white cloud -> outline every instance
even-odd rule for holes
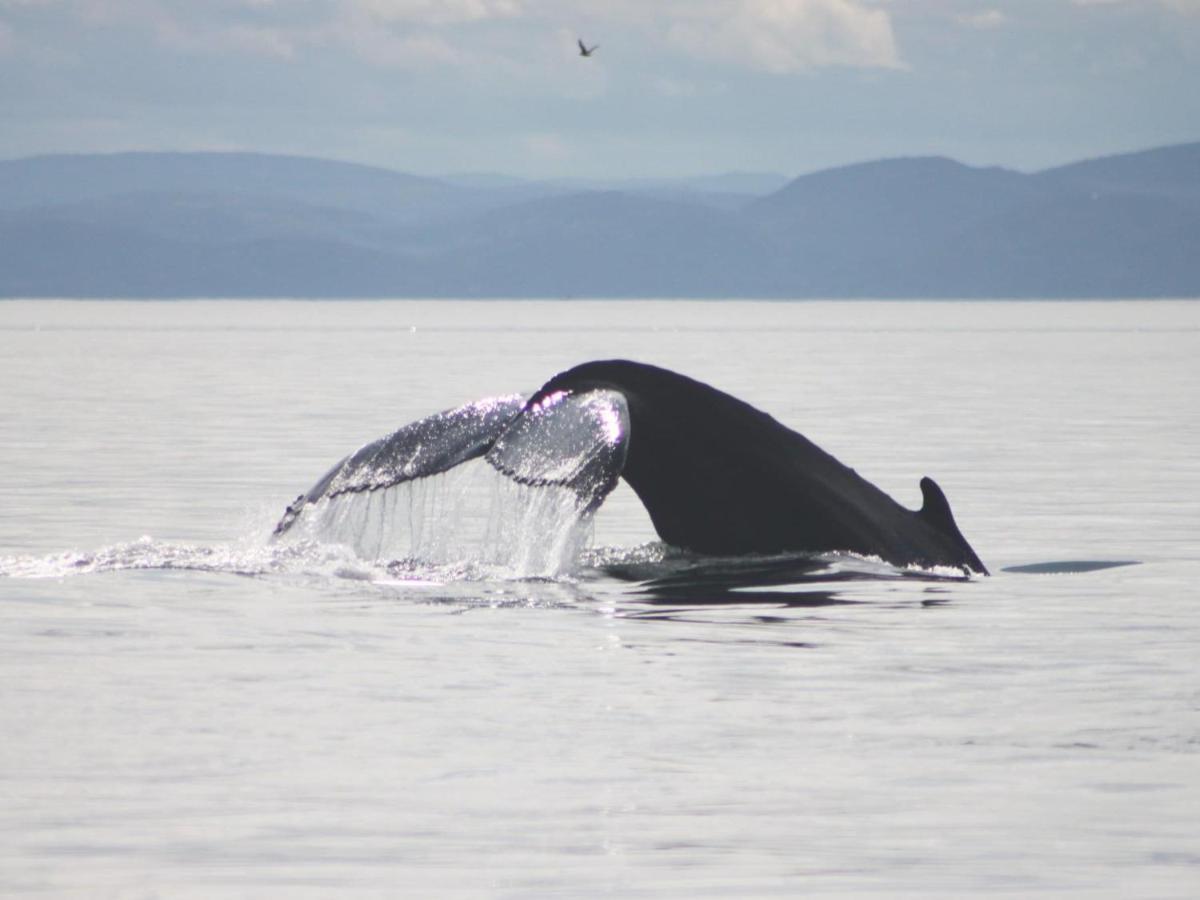
[[[287,60],[293,59],[297,52],[297,44],[293,36],[281,29],[239,25],[235,25],[227,30],[226,35],[229,44],[250,54]]]
[[[294,60],[308,43],[313,41],[312,33],[299,29],[253,25],[234,22],[219,27],[205,24],[188,23],[167,15],[161,15],[142,23],[152,29],[156,41],[161,45],[180,52],[198,54],[221,54],[230,52],[285,61]]]
[[[994,8],[979,11],[974,13],[967,13],[956,15],[955,20],[961,25],[972,28],[981,29],[991,29],[1003,26],[1009,21],[1007,16],[1002,12]]]
[[[362,28],[350,26],[338,31],[338,40],[365,62],[381,68],[421,68],[429,66],[453,66],[463,64],[471,60],[469,55],[456,48],[443,37],[430,31],[426,31],[398,34],[385,29]]]
[[[347,5],[382,21],[404,23],[414,23],[423,26],[447,25],[498,18],[511,18],[521,14],[522,4],[516,0],[349,0]]]
[[[570,156],[572,152],[569,144],[560,134],[549,132],[526,133],[520,140],[521,146],[529,154],[542,160],[562,160]]]
[[[1098,6],[1102,5],[1111,6],[1121,5],[1126,6],[1158,6],[1185,15],[1200,15],[1200,0],[1070,0],[1074,6]]]
[[[579,33],[604,46],[606,57],[619,47],[644,54],[670,50],[683,55],[782,74],[820,66],[896,67],[901,64],[889,12],[875,0],[527,0],[228,0],[218,3],[196,3],[191,0],[0,0],[0,9],[17,5],[50,9],[65,26],[143,33],[156,43],[180,51],[199,54],[235,53],[287,61],[303,59],[321,51],[346,50],[367,64],[382,67],[446,67],[522,71],[541,66],[557,52],[546,40],[552,33],[569,54]],[[4,40],[11,46],[18,36],[10,34]]]
[[[697,85],[693,82],[661,77],[654,79],[653,84],[654,91],[660,96],[676,98],[696,96],[699,92]]]
[[[668,28],[668,40],[675,46],[695,56],[782,74],[823,66],[900,67],[900,59],[888,12],[853,0],[726,0],[679,7],[682,19]]]

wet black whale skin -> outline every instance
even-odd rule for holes
[[[753,406],[701,382],[663,368],[625,360],[587,362],[554,376],[529,400],[531,405],[554,391],[580,392],[599,388],[620,391],[626,399],[630,417],[628,455],[621,474],[642,501],[659,536],[667,543],[702,554],[727,555],[844,551],[878,557],[894,565],[951,566],[987,575],[987,570],[956,525],[944,493],[931,478],[922,478],[923,507],[911,511],[804,437]]]

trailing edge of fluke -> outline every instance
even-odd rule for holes
[[[528,398],[517,395],[483,400],[416,421],[346,457],[287,508],[274,533],[284,534],[311,503],[345,494],[375,491],[442,472],[478,456],[522,484],[566,486],[576,493],[583,514],[596,510],[621,477],[635,490],[663,542],[700,554],[720,556],[798,552],[847,552],[877,557],[897,566],[952,567],[985,575],[988,571],[959,530],[943,491],[930,477],[921,479],[922,508],[909,510],[797,432],[750,405],[711,386],[663,368],[625,360],[588,362],[556,375]]]

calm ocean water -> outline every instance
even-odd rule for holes
[[[267,302],[0,302],[0,763],[0,896],[138,897],[1043,896],[1192,898],[1200,889],[1200,302],[1045,303]],[[265,538],[284,506],[344,453],[413,419],[487,395],[527,390],[581,360],[618,356],[666,365],[744,398],[805,434],[910,507],[919,505],[918,478],[929,473],[945,487],[963,531],[995,575],[963,582],[892,578],[818,581],[715,597],[702,585],[657,595],[584,564],[552,579],[453,565],[398,570],[320,543],[270,547]],[[598,515],[594,541],[608,558],[638,560],[654,536],[632,493],[621,488]]]

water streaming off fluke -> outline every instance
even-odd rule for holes
[[[364,447],[339,463],[290,506],[276,528],[276,536],[343,544],[368,561],[411,560],[435,564],[467,562],[496,566],[516,577],[554,576],[570,568],[591,539],[591,516],[616,483],[625,459],[628,419],[624,397],[612,391],[593,391],[576,395],[558,395],[526,409],[518,395],[476,402],[420,420]]]

